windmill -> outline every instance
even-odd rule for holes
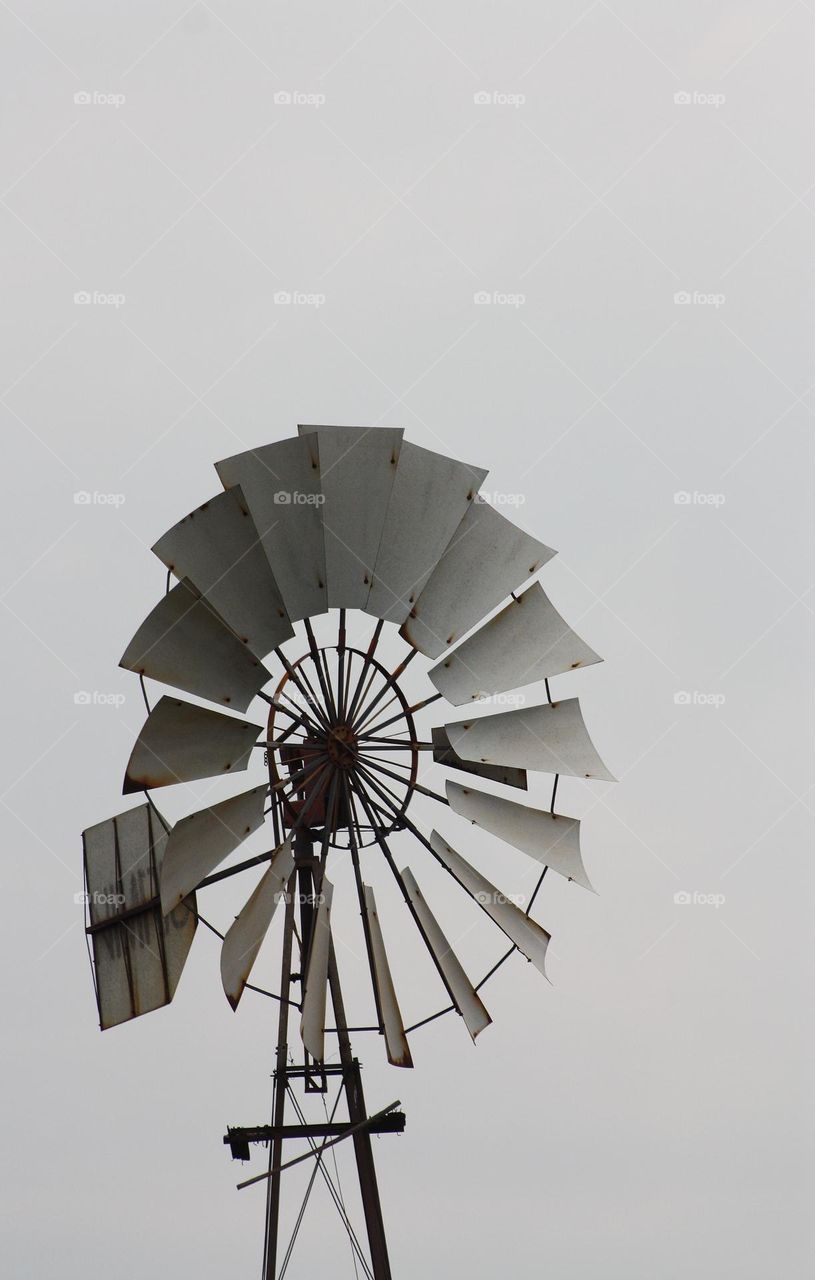
[[[271,1125],[229,1129],[223,1140],[237,1159],[248,1160],[255,1143],[269,1148],[265,1170],[238,1185],[266,1184],[264,1280],[283,1275],[292,1253],[280,1240],[280,1202],[286,1168],[308,1160],[333,1191],[323,1153],[349,1139],[356,1161],[368,1243],[368,1260],[340,1199],[334,1198],[363,1272],[377,1280],[391,1276],[370,1136],[405,1129],[398,1101],[368,1113],[359,1063],[352,1050],[332,929],[333,864],[350,865],[371,985],[372,1025],[352,1030],[380,1034],[391,1065],[413,1067],[408,1035],[446,1013],[457,1013],[473,1041],[491,1022],[480,991],[515,952],[543,973],[550,934],[530,914],[547,869],[591,889],[581,856],[579,821],[554,810],[559,776],[613,780],[592,745],[576,698],[552,701],[549,678],[601,660],[563,621],[537,581],[525,586],[554,553],[479,495],[486,471],[405,441],[401,429],[301,425],[298,434],[215,463],[224,490],[178,522],[152,548],[167,570],[166,592],[129,643],[119,665],[138,674],[148,713],[126,766],[124,794],[143,793],[146,801],[83,832],[88,932],[100,1025],[106,1030],[171,1002],[200,921],[220,936],[223,993],[236,1011],[247,989],[272,996],[279,1009]],[[405,1027],[374,891],[363,874],[374,852],[393,879],[445,993],[444,1007]],[[409,809],[418,793],[528,855],[542,868],[525,910],[502,892],[437,830],[421,831]],[[422,861],[431,858],[506,939],[502,957],[477,982],[467,974],[422,886]],[[261,750],[269,777],[170,825],[152,796],[160,787],[244,771]],[[223,935],[198,908],[201,892],[230,876],[253,876],[246,904]],[[533,684],[540,690],[514,709],[447,719],[419,738],[416,717],[442,700],[456,708]],[[249,981],[274,917],[282,918],[280,985],[273,993]],[[510,797],[527,789],[527,770],[554,776],[549,809],[534,808]],[[406,668],[419,655],[429,660],[430,694],[412,702],[403,688]],[[308,1122],[301,1100],[336,1088],[336,1102],[324,1123]],[[272,848],[223,867],[252,833],[270,825]],[[397,627],[405,652],[394,668],[380,659],[384,626]],[[350,642],[347,621],[351,609],[370,615],[370,639],[360,647]],[[319,644],[312,619],[336,611],[336,640]],[[151,707],[146,677],[211,705],[166,693]],[[266,704],[265,724],[244,718],[256,698]],[[444,795],[419,781],[429,772],[446,778]],[[294,1138],[309,1145],[290,1158]],[[342,1097],[348,1117],[335,1118]],[[408,839],[412,862],[401,860]]]

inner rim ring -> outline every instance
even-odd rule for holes
[[[309,716],[320,730],[307,738],[290,738],[291,749],[315,763],[324,756],[331,769],[330,775],[322,780],[319,790],[326,794],[331,777],[341,774],[352,775],[355,785],[366,792],[369,802],[381,809],[381,800],[365,777],[360,776],[359,767],[370,767],[368,756],[377,754],[377,745],[366,741],[366,736],[394,698],[398,704],[397,722],[389,725],[387,732],[391,738],[406,730],[408,735],[402,749],[396,746],[394,754],[410,753],[410,774],[397,780],[375,772],[376,784],[384,788],[404,788],[404,796],[392,797],[398,805],[398,816],[379,813],[379,834],[384,837],[403,828],[402,819],[414,793],[418,772],[419,756],[415,724],[408,701],[392,673],[369,653],[351,646],[335,644],[309,650],[289,666],[273,692],[274,702],[280,702],[284,693],[298,710]],[[353,723],[339,719],[332,686],[326,699],[320,670],[314,662],[315,656],[328,667],[327,654],[357,656],[367,668],[366,687],[354,712]],[[268,748],[268,769],[273,798],[279,795],[279,786],[288,779],[286,753],[286,745]],[[361,849],[378,843],[366,815],[361,812],[356,844]],[[279,812],[284,830],[293,826],[297,812],[290,801],[280,797]],[[349,849],[348,828],[338,825],[327,841],[329,848]],[[271,705],[268,718],[267,737],[270,744],[276,742],[277,708]],[[301,808],[313,798],[315,788],[306,786],[298,795],[297,807]],[[318,814],[317,819],[303,824],[303,830],[324,832],[324,819]],[[316,689],[308,677],[303,665],[310,660],[319,676]],[[301,674],[306,687],[319,696],[306,696],[296,687],[295,673]],[[367,672],[378,677],[378,689],[374,689]],[[376,696],[377,708],[371,713],[372,693]],[[400,763],[389,754],[388,765]],[[310,811],[318,810],[319,802]]]

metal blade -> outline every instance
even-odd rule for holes
[[[137,791],[239,771],[247,768],[252,748],[263,727],[165,695],[157,704],[144,723],[128,763],[123,790],[127,794]]]
[[[487,471],[403,441],[369,594],[365,610],[374,616],[398,624],[405,620],[451,539],[486,475]]]
[[[398,462],[403,432],[401,428],[327,426],[298,426],[301,436],[318,440],[321,485],[324,498],[322,510],[325,544],[325,558],[328,607],[365,608]]]
[[[531,808],[491,794],[469,789],[454,782],[447,782],[446,787],[447,799],[452,810],[462,817],[497,836],[560,874],[594,892],[583,865],[579,841],[580,822],[576,819]]]
[[[293,437],[229,457],[214,464],[225,489],[239,484],[256,527],[290,619],[294,621],[326,611],[325,564],[319,460],[315,439]]]
[[[249,899],[227,932],[222,945],[220,966],[223,989],[232,1008],[236,1010],[279,902],[286,898],[286,889],[294,869],[294,856],[288,839],[276,851],[272,860]]]
[[[485,501],[476,499],[469,507],[400,632],[405,641],[429,657],[435,658],[462,636],[517,587],[552,557],[555,552],[519,529]]]
[[[448,845],[437,831],[432,831],[430,842],[435,853],[456,879],[474,896],[485,911],[514,944],[522,954],[526,956],[545,978],[545,954],[551,935],[534,921],[527,916],[459,854]]]
[[[239,485],[211,499],[171,528],[152,548],[157,557],[180,578],[189,581],[257,658],[262,658],[294,634],[281,594],[264,551],[260,534],[253,521]]]
[[[585,778],[615,781],[601,760],[589,737],[577,698],[555,703],[499,713],[447,725],[446,729],[452,746],[463,758],[486,763],[506,762],[518,767]]]
[[[524,790],[527,790],[527,775],[525,770],[494,765],[483,764],[462,759],[452,748],[446,729],[442,725],[432,728],[431,734],[433,745],[433,757],[435,762],[451,768]]]
[[[208,604],[187,583],[179,583],[166,594],[141,625],[120,660],[120,666],[207,699],[245,711],[259,689],[271,678],[270,674],[229,629]]]
[[[331,944],[330,917],[333,886],[324,876],[322,882],[322,890],[314,921],[310,952],[304,990],[300,1031],[304,1046],[315,1061],[321,1062],[324,1058],[324,1036],[329,957]]]
[[[252,833],[263,825],[265,802],[269,787],[263,785],[191,814],[177,822],[170,833],[160,875],[161,904],[163,913],[168,914],[211,871]]]
[[[195,896],[190,895],[164,918],[158,902],[158,882],[168,834],[150,805],[146,804],[86,829],[83,833],[84,867],[100,1025],[104,1030],[168,1004],[174,996],[197,926]]]
[[[462,1017],[474,1043],[477,1036],[492,1020],[427,903],[410,869],[406,867],[401,873],[406,890],[415,910],[428,944],[445,979],[459,1013]]]
[[[427,673],[439,692],[455,706],[490,695],[525,686],[566,671],[603,661],[566,623],[551,603],[539,583],[535,583]]]
[[[414,1067],[387,957],[373,890],[370,886],[364,885],[365,910],[368,922],[371,945],[373,968],[389,1063],[399,1067]]]

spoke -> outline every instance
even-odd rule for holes
[[[308,640],[311,659],[316,671],[324,701],[324,705],[329,714],[330,721],[332,710],[336,715],[336,710],[333,706],[333,698],[330,694],[322,664],[321,657],[325,657],[318,648],[310,620],[306,618],[303,622]],[[307,678],[303,672],[304,679]]]
[[[303,696],[306,703],[323,723],[326,729],[330,728],[330,724],[324,714],[317,698],[304,673],[301,672],[303,679],[308,687],[308,691],[302,682],[300,676],[278,646],[274,651],[290,678]]]
[[[416,782],[407,788],[411,791],[414,790],[445,805],[449,805],[449,801],[446,798]],[[403,784],[408,785],[408,779],[404,779],[382,765],[373,763],[374,762],[366,758],[366,766],[395,780]]]
[[[344,689],[345,662],[346,652],[345,648],[346,642],[346,609],[340,608],[339,615],[337,650],[337,663],[338,667],[337,686],[337,703],[338,717],[341,723],[344,719],[345,702]]]
[[[415,704],[408,709],[408,714],[412,715],[441,698],[442,694],[437,693]],[[369,727],[369,731],[374,733],[385,728],[402,718],[405,712],[401,712],[393,716],[383,722],[379,722]]]
[[[348,720],[352,722],[356,713],[360,692],[378,644],[384,624],[383,620],[378,620],[364,660],[363,665],[348,712]]]
[[[394,670],[388,678],[388,682],[368,706],[367,709],[363,706],[362,713],[362,718],[356,728],[361,728],[370,717],[374,709],[379,703],[384,696],[388,689],[394,685],[410,663],[415,657],[418,651],[412,648],[407,656]]]

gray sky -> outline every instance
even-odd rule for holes
[[[233,1016],[219,986],[217,940],[200,930],[173,1006],[100,1036],[82,932],[80,830],[123,809],[120,778],[144,713],[136,679],[116,667],[127,640],[163,590],[163,570],[147,548],[166,528],[219,489],[213,460],[295,432],[297,422],[401,425],[412,441],[490,468],[487,491],[520,496],[512,516],[559,553],[541,576],[555,604],[606,663],[554,682],[555,697],[580,694],[592,736],[619,784],[562,782],[558,806],[584,819],[583,854],[598,897],[549,876],[535,915],[553,933],[549,985],[517,958],[485,990],[494,1021],[474,1050],[458,1019],[443,1019],[413,1036],[414,1073],[387,1068],[377,1039],[360,1044],[370,1109],[402,1098],[408,1131],[375,1144],[396,1275],[557,1276],[559,1280],[745,1280],[803,1273],[811,1213],[811,700],[801,696],[813,646],[812,431],[812,62],[815,13],[809,3],[446,3],[107,3],[10,0],[0,6],[4,264],[1,414],[7,458],[2,571],[6,664],[3,818],[8,871],[5,894],[4,1249],[13,1277],[177,1274],[205,1279],[258,1272],[263,1192],[234,1190],[240,1172],[220,1144],[225,1125],[265,1121],[275,1030],[269,1002],[254,996]],[[406,1016],[419,1017],[445,1002],[410,925],[374,864]],[[508,890],[529,890],[529,860],[442,814],[441,831]],[[438,879],[437,902],[474,975],[500,955],[500,943]],[[352,1275],[350,1255],[321,1192],[299,1265]],[[364,1017],[369,999],[353,910],[337,910],[349,1004]],[[252,888],[244,878],[201,901],[223,929]],[[173,819],[218,793],[198,783],[164,793]],[[275,986],[277,935],[259,959],[258,979]],[[548,802],[550,778],[531,782],[532,801]],[[353,1203],[353,1170],[343,1154],[339,1173]],[[429,802],[415,804],[422,826],[436,819]],[[427,866],[406,837],[399,856]]]

